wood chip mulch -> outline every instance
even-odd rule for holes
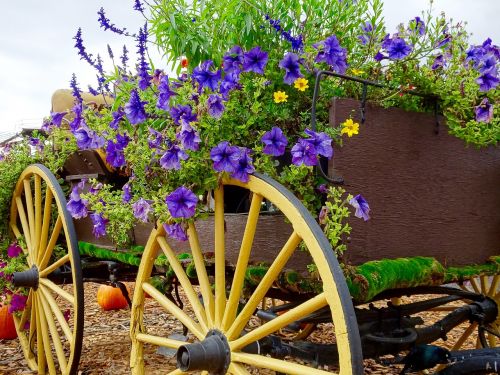
[[[130,311],[126,309],[115,311],[102,311],[97,304],[96,297],[98,284],[88,283],[85,286],[85,321],[83,351],[80,362],[78,375],[105,375],[130,374],[129,363],[131,343],[129,337]],[[4,341],[0,340],[0,374],[36,374],[29,370],[20,347],[18,340]],[[166,374],[175,369],[175,358],[157,354],[156,348],[147,348],[146,373],[153,375]],[[160,335],[164,332],[179,330],[179,324],[173,319],[159,313],[149,315],[147,319],[153,319],[155,326],[155,334]],[[401,370],[401,365],[384,366],[374,360],[365,360],[365,374],[399,374]],[[453,343],[463,331],[455,330],[450,333],[448,343]],[[428,312],[422,314],[435,319],[444,313]],[[475,347],[475,337],[471,337],[466,344],[469,348]],[[315,332],[315,339],[322,339],[322,332]],[[447,346],[445,342],[441,341],[436,344]],[[325,336],[324,342],[328,342],[329,338]],[[130,288],[133,289],[133,283],[129,283]],[[254,372],[259,375],[265,372]],[[408,297],[402,302],[408,302]]]

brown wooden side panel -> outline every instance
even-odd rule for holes
[[[463,265],[483,262],[491,255],[500,254],[500,148],[491,147],[479,150],[448,134],[446,126],[441,125],[437,135],[435,116],[427,114],[407,112],[396,108],[386,109],[367,104],[365,124],[360,126],[360,133],[350,138],[344,137],[344,146],[335,150],[333,171],[344,177],[346,190],[353,194],[361,193],[370,204],[372,218],[368,223],[353,217],[351,224],[353,228],[346,256],[355,265],[369,260],[407,256],[433,256],[446,265]],[[330,114],[330,124],[337,126],[351,116],[359,122],[359,102],[348,99],[334,99]]]
[[[255,264],[263,262],[269,264],[275,259],[277,254],[292,233],[291,225],[285,222],[282,215],[260,215],[252,249],[251,263]],[[225,239],[226,249],[226,259],[229,264],[236,264],[247,219],[247,214],[225,214],[226,228]],[[214,221],[212,216],[205,220],[198,220],[195,224],[203,252],[214,252]],[[108,237],[95,238],[92,233],[92,224],[89,218],[75,221],[78,239],[101,246],[114,248]],[[305,272],[307,265],[313,263],[307,252],[297,251],[287,264],[287,268]],[[140,224],[134,228],[134,237],[136,245],[145,245],[153,226]],[[190,252],[189,242],[180,242],[168,238],[168,241],[176,253]]]

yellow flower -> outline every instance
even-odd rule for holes
[[[294,87],[300,91],[304,91],[309,87],[308,84],[308,80],[304,78],[297,78],[294,83]]]
[[[288,97],[288,96],[285,92],[281,91],[277,91],[275,92],[274,93],[274,102],[277,103],[286,102]]]
[[[364,72],[363,70],[359,70],[354,68],[352,69],[351,70],[352,74],[358,76],[363,74]]]
[[[346,134],[349,136],[347,137],[352,137],[352,135],[359,134],[359,124],[354,122],[353,121],[352,119],[348,119],[341,125],[343,126],[341,132],[341,134]]]

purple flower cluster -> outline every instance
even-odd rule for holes
[[[305,131],[309,138],[303,139],[299,139],[298,141],[291,150],[292,156],[292,164],[299,165],[313,166],[317,165],[318,156],[323,156],[329,158],[333,157],[333,149],[331,145],[332,141],[330,137],[325,132],[317,132],[307,129]]]
[[[130,140],[130,138],[126,135],[117,134],[115,140],[116,141],[109,140],[106,147],[106,162],[117,169],[126,165],[126,161],[124,151]]]
[[[284,154],[288,141],[286,137],[282,131],[279,127],[274,127],[269,131],[262,136],[261,140],[264,145],[263,152],[266,154],[274,156],[279,156]]]
[[[347,61],[347,53],[346,49],[341,47],[339,42],[336,36],[332,35],[326,39],[314,45],[313,46],[319,50],[316,57],[316,62],[324,62],[331,66],[334,71],[341,74],[344,74],[348,66]]]
[[[481,91],[486,92],[497,87],[500,82],[498,71],[498,64],[500,60],[500,47],[492,44],[491,38],[487,38],[481,46],[472,46],[467,52],[466,61],[470,62],[473,66],[481,75],[476,80]]]
[[[148,217],[150,213],[152,210],[150,203],[146,200],[142,198],[140,198],[140,199],[133,204],[132,203],[132,208],[135,219],[136,218],[141,221],[145,223],[148,222]]]
[[[197,121],[197,117],[196,113],[193,113],[192,108],[190,105],[177,105],[179,106],[172,107],[170,111],[171,116],[174,121],[175,124],[180,125],[181,123],[190,124],[191,122],[195,122]]]
[[[159,93],[158,94],[158,98],[156,106],[158,108],[167,111],[170,109],[170,98],[176,95],[176,92],[171,89],[169,83],[169,79],[167,75],[163,75],[160,79],[160,82],[158,86]]]
[[[367,21],[361,28],[361,29],[363,32],[362,34],[358,36],[358,38],[363,45],[364,45],[368,44],[372,37],[373,28],[373,24],[372,26],[371,22]]]
[[[92,213],[90,216],[91,219],[93,224],[92,232],[95,237],[98,238],[106,235],[106,225],[109,221],[109,220],[103,217],[102,214],[96,213]]]
[[[121,35],[130,35],[126,32],[126,28],[121,29],[116,27],[113,23],[111,23],[109,19],[106,17],[105,12],[103,7],[102,6],[98,12],[98,21],[100,25],[100,27],[104,29],[106,32],[106,30],[110,30],[115,33]]]
[[[7,249],[7,253],[8,257],[13,258],[17,257],[21,254],[22,250],[22,249],[17,243],[13,243],[9,245]]]
[[[486,98],[483,98],[483,99],[479,105],[475,107],[475,111],[476,121],[481,122],[489,123],[492,120],[493,116],[493,105],[488,102],[490,101]]]
[[[206,60],[198,67],[193,70],[192,77],[197,83],[198,81],[200,93],[204,88],[208,88],[212,91],[216,91],[218,87],[221,77],[221,73],[220,69],[216,70],[217,71],[212,71],[213,64],[213,60]]]
[[[198,199],[194,193],[190,190],[184,186],[180,186],[166,197],[165,201],[170,213],[173,218],[184,218],[186,219],[194,216]]]
[[[218,172],[226,172],[230,173],[232,177],[244,182],[247,182],[250,174],[254,173],[255,171],[250,154],[252,153],[249,149],[242,147],[232,146],[226,141],[222,141],[217,146],[213,147],[210,153],[211,160],[213,161],[213,169]]]
[[[274,29],[286,40],[291,44],[293,51],[301,52],[303,49],[303,35],[299,35],[295,37],[288,31],[284,30],[281,25],[281,21],[272,19],[271,20],[270,16],[266,14],[265,18]]]
[[[71,130],[76,140],[78,148],[82,150],[93,149],[97,149],[103,147],[105,142],[104,137],[97,135],[97,133],[89,128],[82,120],[80,127],[75,130]]]
[[[183,122],[181,126],[180,132],[176,134],[176,138],[180,141],[183,148],[189,150],[197,151],[201,142],[201,138],[200,138],[198,133],[189,123]]]
[[[140,90],[146,90],[150,85],[151,77],[148,72],[150,68],[148,63],[146,60],[147,44],[146,46],[148,36],[147,23],[146,23],[143,28],[140,28],[136,39],[137,42],[139,61],[137,70],[139,79],[138,86]]]
[[[12,295],[9,305],[8,311],[9,313],[13,313],[17,311],[21,311],[25,308],[27,300],[27,296],[22,295],[17,293]]]
[[[141,101],[137,90],[133,89],[130,94],[129,102],[125,105],[125,109],[124,111],[128,119],[131,124],[135,125],[139,124],[143,122],[147,119],[147,114],[146,114],[144,106],[147,102],[145,101]]]
[[[81,28],[78,28],[76,35],[72,38],[76,41],[74,47],[78,50],[78,54],[80,58],[86,61],[92,66],[94,66],[95,62],[92,57],[92,54],[87,53],[85,47],[83,43],[82,32]]]
[[[210,95],[207,101],[208,110],[208,114],[213,117],[216,118],[220,118],[222,115],[225,109],[222,99],[223,98],[218,95]]]
[[[119,123],[122,121],[125,116],[125,111],[124,113],[123,107],[120,106],[116,111],[112,113],[112,117],[113,117],[112,121],[109,123],[109,127],[112,129],[117,130],[118,128]]]
[[[293,84],[298,78],[303,77],[303,75],[300,71],[300,61],[299,56],[294,53],[287,53],[284,57],[279,63],[279,67],[285,70],[284,82],[289,85]]]
[[[383,59],[388,58],[392,60],[399,60],[403,59],[409,55],[412,51],[412,46],[406,43],[406,41],[397,34],[396,34],[391,38],[388,33],[384,38],[382,42],[382,49],[385,50],[385,54],[380,50],[375,57],[375,60],[380,61]]]
[[[355,216],[359,218],[363,218],[365,222],[366,221],[370,219],[369,212],[370,212],[370,208],[367,202],[361,194],[358,194],[349,201],[349,204],[353,206],[355,209]]]
[[[131,192],[130,183],[130,179],[122,188],[122,201],[123,203],[127,203],[130,202],[131,198]]]
[[[88,201],[81,198],[80,195],[82,190],[84,186],[84,180],[78,184],[79,185],[74,186],[70,195],[70,199],[67,203],[67,208],[72,217],[76,219],[84,218],[88,215],[88,211],[87,207]]]
[[[125,45],[123,47],[123,52],[121,56],[120,55],[120,59],[122,63],[122,67],[124,71],[127,69],[127,61],[129,60],[128,55],[128,51]]]
[[[186,231],[181,223],[174,223],[172,224],[165,224],[163,225],[168,235],[172,238],[179,241],[184,241],[188,240],[188,237]]]
[[[172,144],[170,148],[166,150],[166,151],[161,158],[159,162],[161,167],[167,170],[173,169],[178,171],[181,167],[180,161],[188,159],[187,153],[183,150],[176,144]]]

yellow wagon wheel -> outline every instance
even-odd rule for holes
[[[457,338],[453,340],[450,339],[448,344],[451,350],[459,350],[468,346],[470,348],[472,343],[476,348],[489,347],[498,347],[500,342],[500,310],[497,319],[493,322],[482,325],[474,321],[466,325],[465,324],[455,330],[460,330]],[[500,305],[500,275],[489,276],[483,275],[469,279],[460,285],[463,290],[484,295],[494,300],[499,307]]]
[[[266,369],[279,373],[312,375],[332,373],[288,357],[282,359],[260,354],[255,348],[267,337],[277,333],[284,327],[321,309],[327,309],[332,317],[335,340],[338,350],[338,365],[340,374],[363,374],[361,347],[358,328],[350,295],[342,272],[335,256],[323,233],[310,214],[297,198],[281,185],[266,176],[255,174],[246,184],[233,179],[226,179],[220,188],[215,191],[214,235],[215,239],[214,270],[214,291],[205,264],[195,224],[189,223],[188,234],[192,259],[195,265],[199,287],[193,285],[168,242],[162,225],[153,230],[147,242],[138,272],[132,307],[131,330],[132,347],[131,366],[133,374],[145,374],[145,344],[177,350],[178,368],[169,373],[176,374],[195,372],[218,374],[226,373],[245,374]],[[259,305],[293,254],[307,248],[317,266],[324,290],[312,298],[287,311],[278,317],[251,330],[245,329]],[[291,224],[293,232],[284,244],[267,271],[242,308],[239,303],[254,239],[263,201],[269,202],[281,211]],[[242,236],[241,245],[230,288],[226,290],[227,272],[225,258],[225,225],[230,226],[231,222],[224,217],[224,188],[229,184],[249,190],[252,197],[245,230]],[[161,335],[152,330],[148,332],[143,318],[146,314],[145,293],[152,297],[163,310],[187,328],[193,345],[168,334]],[[160,253],[164,253],[186,296],[183,310],[156,289],[149,281],[152,273],[154,260]],[[199,356],[200,351],[212,351],[205,361]],[[257,253],[266,249],[253,249]]]
[[[14,273],[13,280],[15,285],[29,289],[26,307],[14,318],[17,332],[26,359],[31,369],[41,374],[72,374],[76,373],[81,353],[83,334],[83,288],[81,267],[76,234],[71,216],[66,208],[66,200],[56,178],[46,167],[37,164],[27,167],[20,176],[15,188],[11,206],[10,229],[22,246],[27,262],[27,271]]]

